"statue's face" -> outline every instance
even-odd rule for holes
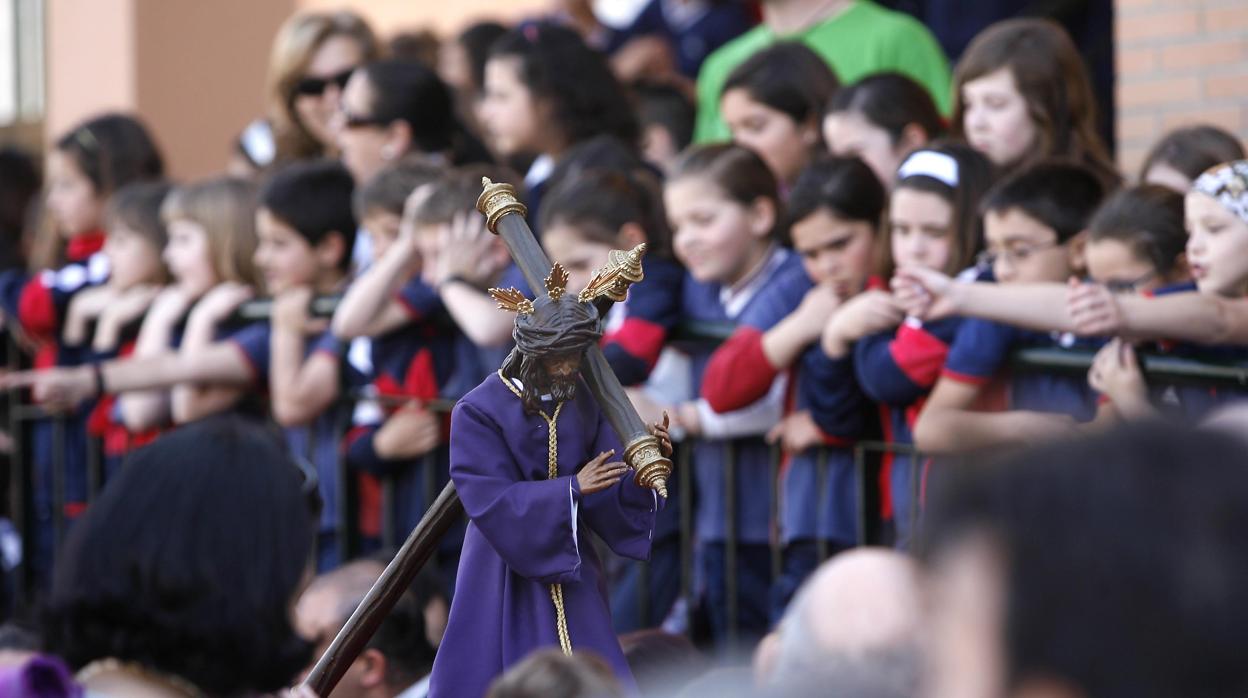
[[[541,382],[545,384],[540,386],[543,394],[549,394],[557,401],[564,401],[572,399],[575,394],[582,353],[558,354],[540,359],[541,370],[543,374]]]

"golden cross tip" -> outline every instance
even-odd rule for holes
[[[483,176],[482,179],[482,187],[488,187],[493,184],[489,177]]]

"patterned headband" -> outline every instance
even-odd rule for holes
[[[1215,166],[1202,174],[1193,183],[1192,190],[1212,197],[1243,221],[1248,222],[1248,160],[1239,160]]]

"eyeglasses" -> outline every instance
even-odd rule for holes
[[[326,78],[304,77],[295,84],[295,94],[303,96],[321,96],[330,84],[334,84],[341,90],[345,87],[355,69],[351,68]]]
[[[1139,287],[1152,279],[1157,275],[1157,271],[1151,271],[1135,279],[1129,280],[1109,280],[1101,283],[1107,290],[1114,294],[1120,294],[1135,293]]]
[[[1030,246],[1020,246],[1000,251],[985,250],[976,256],[976,265],[983,269],[991,268],[999,259],[1003,259],[1013,265],[1022,263],[1036,253],[1061,246],[1057,241],[1045,244]]]

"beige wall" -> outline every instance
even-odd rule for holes
[[[47,104],[43,141],[50,142],[77,122],[106,110],[137,111],[155,132],[173,176],[183,180],[217,173],[225,166],[233,139],[247,122],[264,112],[264,81],[270,44],[280,24],[294,11],[351,8],[366,16],[383,37],[411,28],[431,27],[446,35],[474,20],[489,17],[518,18],[550,6],[553,0],[353,0],[55,0],[47,0]]]
[[[366,16],[377,31],[385,37],[407,29],[429,27],[444,35],[457,31],[472,21],[489,18],[518,19],[541,11],[554,5],[554,0],[349,0],[295,0],[299,8],[323,10],[349,7]]]
[[[232,140],[247,122],[261,113],[265,68],[271,40],[281,22],[293,11],[293,0],[84,0],[49,0],[47,6],[47,105],[43,140],[50,142],[78,122],[106,110],[137,111],[153,131],[164,152],[171,175],[182,180],[216,173],[224,167]]]
[[[47,36],[47,80],[45,125],[48,140],[54,139],[74,123],[90,114],[109,109],[132,109],[136,99],[134,0],[49,0],[46,6]]]

